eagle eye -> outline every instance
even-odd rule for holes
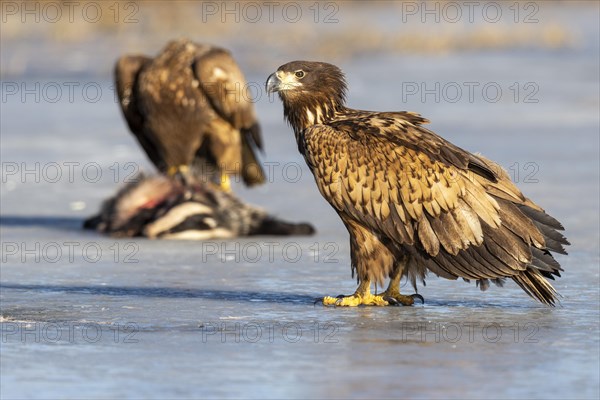
[[[295,72],[295,76],[298,78],[303,78],[305,75],[304,71],[300,70],[296,71]]]

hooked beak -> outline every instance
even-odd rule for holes
[[[281,83],[282,83],[277,74],[278,73],[272,73],[268,78],[266,84],[266,89],[267,93],[271,93],[278,92],[281,88]]]

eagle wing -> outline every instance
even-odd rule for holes
[[[427,121],[412,113],[362,113],[335,120],[325,125],[314,125],[304,131],[303,152],[322,194],[342,216],[357,221],[381,239],[389,239],[410,253],[422,264],[437,274],[452,279],[459,277],[481,280],[517,275],[533,264],[546,276],[557,273],[560,268],[546,249],[565,252],[561,245],[569,243],[555,230],[563,228],[560,224],[522,194],[497,164],[458,148],[420,125]],[[549,231],[556,235],[554,242],[549,243]]]
[[[248,86],[242,72],[229,52],[220,48],[214,48],[196,58],[193,67],[194,73],[199,82],[199,86],[209,101],[216,113],[241,133],[242,151],[242,161],[243,167],[242,174],[245,182],[250,185],[262,183],[265,181],[264,172],[261,167],[256,156],[256,149],[263,150],[263,145],[260,127],[256,118],[252,101],[248,96]]]
[[[164,165],[164,161],[157,147],[146,133],[144,129],[145,116],[139,106],[138,89],[138,79],[141,71],[152,59],[142,55],[127,55],[119,58],[115,66],[114,74],[115,78],[116,90],[122,112],[131,131],[147,154],[150,159],[157,167],[162,168]]]

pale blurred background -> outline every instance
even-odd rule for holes
[[[361,59],[379,55],[436,55],[461,52],[500,51],[548,51],[555,52],[594,47],[597,4],[592,1],[505,2],[465,2],[437,1],[433,2],[399,1],[264,2],[248,1],[228,2],[195,1],[79,2],[44,1],[2,2],[2,72],[5,79],[11,77],[108,76],[112,70],[110,60],[125,52],[135,51],[153,54],[169,39],[183,36],[224,46],[231,49],[247,70],[262,73],[264,66],[291,59],[326,59],[332,62]]]

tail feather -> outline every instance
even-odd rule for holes
[[[529,268],[512,277],[513,280],[531,297],[538,300],[544,304],[551,306],[555,306],[558,301],[559,294],[557,292],[553,287],[542,275],[537,269]]]
[[[565,255],[569,254],[567,252],[561,243],[549,237],[545,236],[545,240],[546,248],[551,251],[561,254]]]
[[[553,229],[558,230],[564,230],[563,225],[557,220],[543,211],[539,211],[525,205],[519,205],[520,210],[528,216],[534,221],[545,225]]]
[[[541,263],[545,264],[545,268],[541,269],[554,270],[562,270],[560,265],[552,256],[547,250],[545,251],[538,249],[534,247],[531,247],[533,260],[534,262]]]
[[[549,238],[563,245],[570,245],[570,242],[558,231],[554,228],[548,226],[533,219],[533,222],[540,232],[547,238]]]

